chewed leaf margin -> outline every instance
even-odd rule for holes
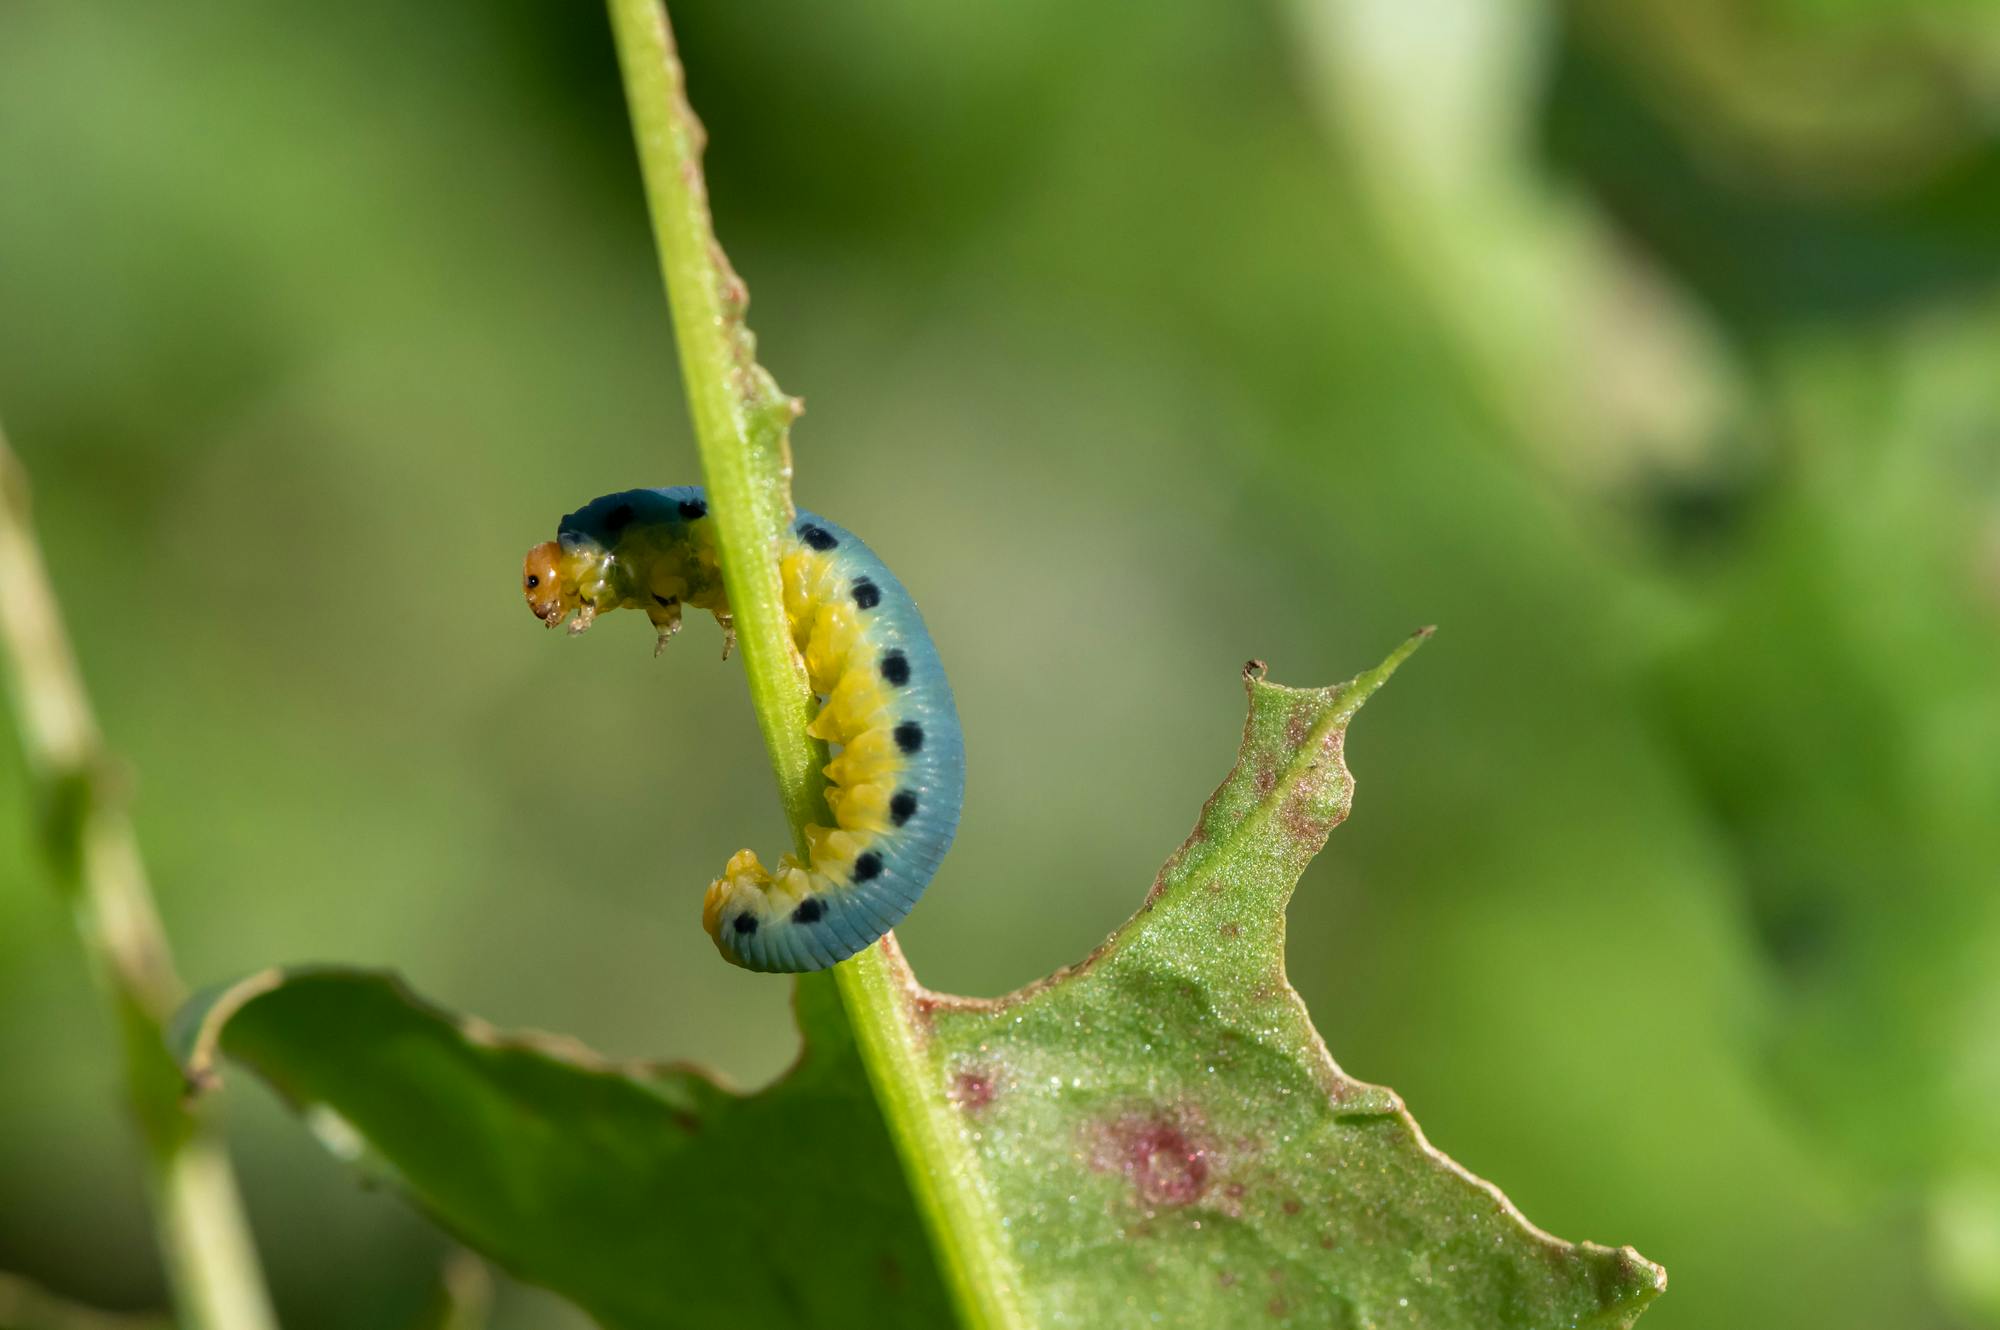
[[[1364,702],[1430,633],[1423,629],[1375,669],[1334,688],[1296,689],[1267,682],[1261,662],[1245,667],[1249,709],[1237,762],[1129,920],[1083,962],[999,999],[973,1000],[926,989],[892,949],[907,1018],[922,1029],[932,1098],[952,1104],[989,1213],[1004,1220],[1007,1258],[1028,1323],[1110,1324],[1134,1286],[1148,1288],[1148,1305],[1176,1308],[1177,1324],[1389,1325],[1492,1327],[1629,1326],[1665,1286],[1665,1272],[1630,1248],[1565,1243],[1530,1223],[1501,1191],[1433,1147],[1394,1091],[1349,1078],[1334,1060],[1284,973],[1284,911],[1301,872],[1350,809],[1354,782],[1343,757],[1346,727]]]
[[[221,1056],[247,1066],[279,1092],[337,1156],[395,1184],[458,1239],[521,1279],[562,1293],[612,1330],[715,1324],[774,1325],[837,1323],[863,1305],[885,1326],[927,1328],[950,1322],[944,1291],[924,1254],[925,1238],[829,980],[818,975],[795,989],[802,1050],[796,1065],[766,1088],[743,1094],[693,1065],[609,1060],[567,1036],[504,1031],[424,1001],[395,974],[333,965],[267,970],[196,995],[175,1020],[170,1039],[195,1093],[217,1085]]]

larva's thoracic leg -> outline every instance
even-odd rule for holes
[[[656,658],[664,652],[670,639],[679,631],[682,625],[682,607],[677,599],[662,599],[656,596],[654,605],[648,608],[649,617],[657,632],[654,654]]]

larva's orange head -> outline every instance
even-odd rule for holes
[[[565,595],[561,565],[563,553],[561,545],[554,540],[536,546],[527,553],[523,569],[523,589],[528,606],[537,617],[550,626],[560,623],[576,605],[575,593]]]

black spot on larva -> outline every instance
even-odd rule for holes
[[[918,811],[918,797],[911,791],[903,790],[896,793],[890,801],[890,811],[893,823],[898,826],[905,824]]]
[[[901,649],[893,649],[884,654],[879,663],[879,670],[882,677],[892,685],[901,686],[907,684],[911,676],[909,662]]]
[[[893,732],[893,736],[900,750],[906,754],[918,751],[922,746],[924,739],[924,732],[920,723],[907,721],[897,725]]]
[[[807,545],[816,550],[824,552],[836,548],[839,542],[831,533],[816,524],[806,523],[797,528],[798,534]]]
[[[825,915],[825,905],[819,898],[813,897],[802,901],[791,914],[792,921],[799,924],[808,925],[818,922]]]
[[[758,926],[757,918],[745,912],[735,917],[732,924],[733,930],[740,935],[746,935],[755,933]]]
[[[609,512],[604,519],[604,527],[607,533],[615,534],[623,530],[632,521],[635,514],[632,505],[628,503],[621,503]]]
[[[699,519],[705,516],[708,510],[705,502],[698,499],[681,500],[678,505],[679,514],[684,520],[691,521]]]
[[[883,869],[883,862],[879,853],[867,852],[858,857],[855,863],[853,874],[854,880],[862,882],[872,880],[880,875]]]
[[[658,604],[664,607],[673,607],[677,602],[676,598],[662,596],[656,593],[652,596]]]
[[[875,608],[881,602],[881,590],[870,578],[862,577],[854,580],[852,587],[853,598],[858,607],[865,610]]]

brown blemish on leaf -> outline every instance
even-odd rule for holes
[[[1241,931],[1241,924],[1235,921],[1231,921],[1219,925],[1219,932],[1223,937],[1232,938],[1240,937]]]
[[[968,1067],[955,1072],[948,1093],[953,1103],[963,1110],[975,1113],[985,1108],[993,1101],[998,1089],[996,1077],[990,1069],[982,1067]]]
[[[1268,798],[1278,783],[1278,773],[1274,764],[1268,763],[1260,763],[1255,770],[1253,778],[1259,799]]]
[[[1325,841],[1338,819],[1321,812],[1313,806],[1315,791],[1302,787],[1292,792],[1281,809],[1280,818],[1287,835],[1300,844],[1316,847]]]
[[[1288,715],[1286,727],[1286,737],[1290,746],[1295,749],[1303,745],[1310,734],[1314,719],[1315,708],[1309,703],[1303,703],[1293,707]]]
[[[1607,1301],[1628,1296],[1631,1290],[1650,1287],[1657,1291],[1664,1291],[1666,1284],[1666,1272],[1644,1258],[1629,1245],[1617,1249],[1611,1262],[1603,1268],[1598,1283],[1600,1297]]]
[[[1273,1297],[1266,1305],[1266,1313],[1273,1318],[1283,1318],[1287,1313],[1287,1304],[1283,1298]]]
[[[1238,1277],[1235,1272],[1226,1270],[1218,1273],[1218,1282],[1221,1288],[1232,1288],[1238,1281]]]
[[[1138,1198],[1144,1205],[1182,1207],[1198,1201],[1210,1185],[1212,1151],[1194,1123],[1183,1117],[1169,1117],[1155,1112],[1122,1116],[1105,1125],[1092,1151],[1091,1166],[1098,1171],[1123,1173],[1130,1181]]]
[[[1302,1203],[1295,1198],[1288,1198],[1282,1203],[1281,1210],[1287,1216],[1295,1216],[1302,1212]]]

